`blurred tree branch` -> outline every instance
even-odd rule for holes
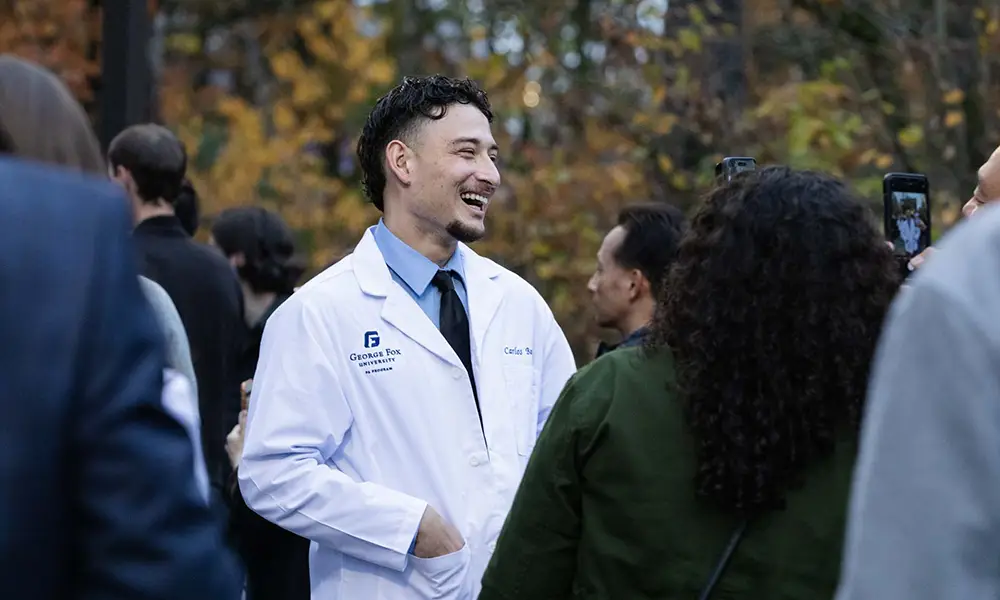
[[[899,36],[893,36],[891,30],[877,21],[879,13],[876,7],[866,0],[846,1],[835,7],[821,0],[792,0],[793,6],[803,9],[817,19],[822,26],[841,32],[857,43],[859,52],[871,77],[881,102],[888,107],[881,111],[893,151],[903,170],[915,171],[908,153],[899,140],[899,135],[909,124],[908,104],[897,80],[900,61],[896,49]]]

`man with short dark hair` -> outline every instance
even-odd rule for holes
[[[527,282],[466,246],[484,236],[486,211],[501,180],[496,163],[499,150],[491,131],[492,112],[486,95],[473,81],[434,76],[408,78],[376,103],[357,145],[366,191],[384,217],[366,232],[354,252],[301,287],[275,311],[266,324],[249,407],[243,458],[238,474],[244,499],[255,512],[284,528],[311,540],[310,576],[313,599],[462,600],[476,598],[480,580],[537,437],[575,365],[567,341],[544,300]]]
[[[124,188],[130,198],[136,225],[134,235],[142,274],[161,285],[171,297],[183,322],[189,341],[197,382],[203,446],[210,480],[214,488],[222,490],[231,468],[225,450],[225,436],[237,424],[240,407],[238,361],[245,339],[241,290],[232,268],[219,252],[192,240],[175,214],[174,202],[182,190],[187,161],[184,147],[169,129],[153,124],[141,124],[126,129],[111,142],[108,154],[110,176]]]
[[[673,206],[663,203],[644,203],[625,207],[619,214],[617,224],[605,237],[597,255],[597,269],[588,283],[599,326],[617,330],[623,340],[614,346],[601,342],[597,352],[598,357],[616,348],[634,346],[642,343],[654,314],[656,304],[655,295],[675,256],[685,222],[683,214]]]
[[[139,212],[138,221],[153,208],[172,213],[173,209],[171,204],[181,191],[187,164],[186,151],[174,134],[164,127],[154,124],[142,124],[130,127],[114,138],[109,146],[108,155],[111,177],[123,185],[133,201],[134,206]]]

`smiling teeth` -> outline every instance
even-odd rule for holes
[[[472,193],[464,193],[460,196],[465,200],[470,200],[478,202],[485,206],[489,201],[486,197],[478,194]]]

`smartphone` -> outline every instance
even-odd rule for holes
[[[893,246],[894,253],[905,277],[909,272],[909,261],[931,245],[931,204],[928,179],[924,174],[914,173],[889,173],[884,176],[883,185],[884,229],[886,237]]]
[[[715,172],[717,180],[721,182],[727,182],[731,180],[733,176],[741,172],[756,170],[756,160],[751,157],[726,157],[716,165]]]

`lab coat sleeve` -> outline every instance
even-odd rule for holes
[[[570,377],[576,372],[577,368],[573,354],[564,333],[546,305],[544,308],[549,324],[548,332],[545,338],[544,356],[543,360],[540,383],[540,397],[536,436],[540,434],[556,402]]]
[[[902,293],[884,333],[874,367],[853,489],[838,600],[873,599],[1000,598],[1000,575],[996,567],[996,552],[1000,535],[1000,478],[1000,453],[996,452],[1000,433],[1000,380],[996,367],[995,343],[976,320],[975,309],[991,313],[984,306],[973,307],[926,282]]]
[[[264,518],[289,531],[363,561],[399,571],[405,568],[409,549],[427,502],[376,483],[355,481],[329,463],[350,430],[353,418],[332,359],[339,350],[331,336],[336,335],[302,296],[293,296],[267,320],[250,400],[242,460],[238,472],[240,488],[247,505]]]

